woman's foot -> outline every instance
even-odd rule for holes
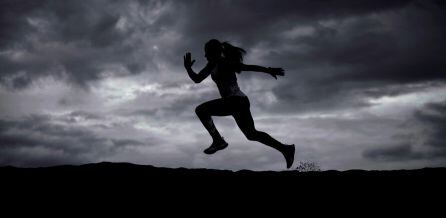
[[[204,153],[209,155],[212,154],[216,153],[217,151],[225,149],[228,145],[228,143],[224,141],[223,137],[221,140],[215,141],[211,144],[211,146],[204,150]]]
[[[293,144],[291,145],[285,145],[284,150],[283,149],[282,153],[284,156],[286,161],[287,169],[289,169],[292,165],[294,161],[295,151],[295,145]]]

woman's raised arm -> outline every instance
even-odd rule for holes
[[[199,83],[209,76],[212,70],[212,64],[208,63],[198,74],[193,71],[192,66],[194,63],[196,61],[191,59],[191,55],[188,51],[184,57],[183,55],[184,61],[184,66],[189,76],[195,83]]]

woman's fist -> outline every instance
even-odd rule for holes
[[[277,79],[277,76],[284,76],[284,69],[282,68],[269,68],[271,67],[267,68],[268,69],[267,72],[268,73],[276,79]]]

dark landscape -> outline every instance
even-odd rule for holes
[[[80,165],[66,165],[47,167],[25,168],[6,166],[0,167],[0,176],[3,182],[27,181],[56,183],[54,182],[72,182],[74,181],[87,182],[107,181],[108,183],[117,181],[126,182],[143,182],[170,183],[182,181],[181,183],[197,181],[205,182],[222,181],[233,183],[237,183],[243,181],[256,181],[257,183],[272,182],[318,182],[322,183],[328,180],[334,182],[347,181],[347,183],[372,181],[392,184],[392,181],[403,181],[407,184],[422,181],[436,181],[433,183],[445,182],[446,168],[428,168],[405,170],[389,170],[385,171],[377,170],[351,170],[341,171],[333,170],[321,171],[299,172],[298,170],[270,171],[261,171],[241,170],[237,171],[225,170],[202,169],[170,168],[156,167],[149,165],[140,165],[128,163],[121,163],[102,162]]]
[[[258,171],[242,170],[238,171],[203,169],[166,168],[126,163],[118,163],[103,162],[81,165],[69,165],[35,168],[20,168],[8,166],[0,167],[0,185],[4,199],[14,199],[17,205],[25,201],[34,204],[45,203],[43,197],[47,198],[56,204],[65,205],[65,200],[72,201],[76,205],[76,199],[85,199],[92,207],[100,202],[96,199],[102,199],[106,202],[114,202],[118,200],[122,203],[127,201],[144,206],[180,204],[178,205],[192,205],[199,209],[201,204],[213,205],[216,199],[227,207],[243,207],[246,203],[261,202],[261,204],[285,204],[299,208],[298,202],[304,202],[310,205],[318,205],[322,202],[329,204],[335,203],[342,204],[341,198],[360,205],[361,201],[355,200],[367,198],[372,201],[390,205],[401,200],[410,201],[416,196],[423,196],[419,199],[435,199],[430,196],[440,197],[445,193],[444,184],[446,184],[446,168],[428,168],[409,170],[381,171],[371,171],[361,170],[300,172],[296,170],[280,171]],[[380,201],[371,200],[375,198]]]

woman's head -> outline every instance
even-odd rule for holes
[[[206,57],[208,61],[212,62],[218,60],[222,55],[222,46],[220,42],[216,39],[210,39],[205,45],[205,57]]]
[[[243,62],[243,55],[246,53],[244,49],[234,46],[227,42],[222,43],[216,39],[210,39],[205,45],[205,55],[208,61],[215,61],[222,57],[231,62],[234,62],[239,63]]]

